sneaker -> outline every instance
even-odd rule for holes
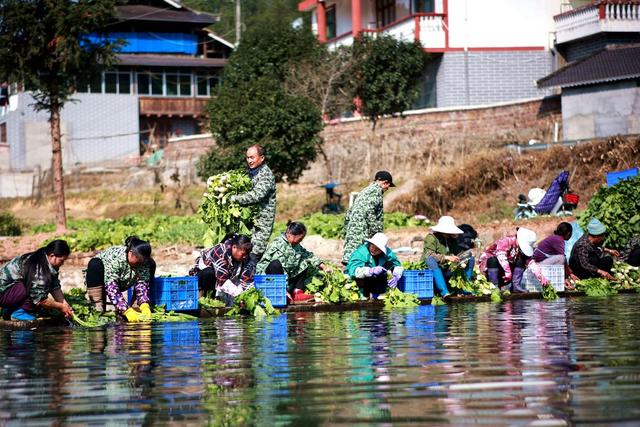
[[[11,314],[11,320],[16,321],[32,321],[36,320],[36,317],[32,314],[21,308],[20,308],[16,310]]]
[[[306,302],[314,299],[315,297],[312,295],[306,293],[300,289],[295,289],[294,292],[293,297],[293,301],[296,302]]]

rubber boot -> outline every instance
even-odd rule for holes
[[[105,310],[104,291],[102,287],[93,287],[91,288],[87,288],[87,294],[91,303],[92,303],[95,309],[100,312],[104,312]]]
[[[432,257],[428,257],[425,261],[428,268],[432,270],[434,283],[436,288],[438,292],[443,298],[449,295],[449,292],[447,287],[445,278],[442,270],[436,260]]]
[[[521,285],[522,280],[525,269],[519,267],[515,267],[512,272],[512,278],[511,291],[514,293],[523,293],[527,292],[526,289],[522,288]]]

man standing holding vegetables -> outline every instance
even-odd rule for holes
[[[342,261],[343,265],[347,265],[353,252],[368,239],[377,233],[382,233],[384,230],[383,215],[383,193],[387,191],[390,187],[396,187],[393,183],[391,174],[386,171],[378,171],[375,176],[373,182],[359,193],[346,215],[343,231],[344,231],[344,249]]]
[[[265,151],[263,147],[259,145],[254,145],[249,147],[246,153],[246,160],[248,167],[248,173],[252,182],[252,188],[248,191],[244,193],[231,196],[230,200],[237,203],[241,206],[257,205],[258,210],[252,221],[252,225],[251,230],[253,247],[247,266],[250,271],[255,271],[256,266],[266,249],[267,243],[272,232],[275,218],[276,208],[276,193],[275,178],[271,170],[265,163]]]

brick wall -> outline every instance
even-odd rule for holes
[[[438,109],[410,115],[404,118],[390,118],[381,120],[374,131],[368,121],[352,121],[326,127],[323,133],[324,142],[323,150],[329,160],[326,162],[321,154],[301,178],[302,183],[322,183],[332,179],[343,183],[367,180],[379,169],[387,169],[400,178],[408,179],[418,174],[442,166],[449,166],[479,151],[500,147],[512,143],[526,143],[532,139],[548,142],[553,141],[554,123],[561,124],[560,97],[551,97],[543,99],[484,108],[450,109]]]
[[[534,82],[552,72],[552,57],[550,51],[497,51],[493,52],[449,52],[444,54],[441,59],[437,75],[437,107],[450,107],[468,105],[484,105],[492,103],[526,99],[549,95],[550,93],[537,89]],[[465,72],[465,54],[468,68]],[[466,84],[466,74],[468,74],[468,90]]]

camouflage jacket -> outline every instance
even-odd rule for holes
[[[382,189],[378,184],[374,182],[360,192],[346,215],[343,230],[345,243],[344,244],[344,250],[343,261],[346,265],[352,252],[368,238],[379,232],[383,232],[384,227],[383,218],[383,193]]]
[[[234,200],[242,206],[257,205],[259,209],[253,221],[252,234],[252,241],[254,245],[253,253],[260,254],[264,253],[268,241],[272,231],[276,212],[276,191],[275,178],[269,167],[264,164],[250,172],[252,184],[251,190],[235,196]]]
[[[29,295],[33,302],[37,304],[47,298],[49,293],[54,290],[60,288],[60,284],[57,270],[49,265],[51,276],[51,282],[47,283],[40,271],[34,278],[30,288]],[[23,266],[25,259],[25,254],[14,258],[6,264],[0,270],[0,293],[3,293],[17,282],[23,282],[24,278]]]
[[[132,268],[127,261],[126,246],[116,246],[105,249],[95,256],[102,260],[104,265],[104,284],[117,283],[120,291],[124,291],[135,285],[139,282],[149,283],[150,279],[150,273],[149,266],[146,264]]]
[[[309,267],[316,268],[322,263],[322,260],[306,249],[299,244],[294,246],[289,243],[284,233],[273,240],[268,246],[266,251],[257,266],[257,273],[264,274],[267,267],[271,261],[276,260],[280,261],[286,273],[290,278],[297,276],[307,270]]]

